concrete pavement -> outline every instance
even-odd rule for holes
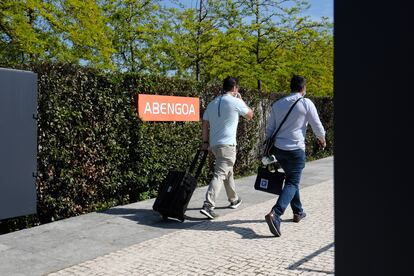
[[[282,237],[276,238],[271,235],[265,222],[264,217],[276,200],[276,196],[253,190],[254,176],[237,179],[236,184],[243,201],[242,205],[236,210],[224,208],[227,204],[224,190],[220,194],[217,211],[221,217],[213,221],[206,220],[199,210],[202,204],[206,187],[196,189],[190,202],[186,221],[182,223],[172,220],[164,222],[157,213],[151,210],[154,199],[112,208],[106,211],[87,214],[0,236],[0,275],[75,275],[329,275],[333,274],[334,231],[333,220],[333,157],[307,162],[302,178],[302,200],[308,216],[298,224],[291,222],[291,210],[286,211],[282,225]]]

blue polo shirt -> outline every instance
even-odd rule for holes
[[[203,119],[209,122],[210,129],[209,134],[209,141],[210,147],[221,145],[237,145],[236,137],[238,124],[240,115],[244,116],[248,113],[249,109],[245,103],[240,99],[228,94],[224,94],[217,97],[209,103],[203,115]]]

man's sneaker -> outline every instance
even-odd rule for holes
[[[270,213],[265,216],[265,219],[269,227],[269,229],[274,236],[279,237],[281,236],[280,227],[280,225],[281,221],[279,217],[277,217],[273,210]]]
[[[213,210],[211,207],[207,206],[203,206],[201,210],[200,209],[200,213],[204,214],[206,216],[211,219],[217,218],[218,216]]]
[[[293,217],[293,222],[296,222],[297,223],[301,220],[306,217],[306,213],[304,212],[300,213],[302,214],[294,214]]]
[[[242,200],[240,197],[235,201],[230,203],[229,208],[235,209],[240,206],[241,202],[242,204]]]

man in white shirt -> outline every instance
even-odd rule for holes
[[[211,101],[208,105],[203,115],[202,132],[203,145],[201,146],[203,150],[211,149],[215,157],[215,164],[213,178],[209,184],[204,203],[200,212],[209,218],[213,219],[218,216],[214,211],[216,199],[223,185],[223,183],[230,203],[229,207],[235,209],[242,203],[241,198],[236,194],[233,173],[233,167],[236,160],[236,147],[237,143],[236,138],[239,115],[249,120],[253,118],[253,112],[242,99],[238,89],[237,79],[228,76],[223,82],[223,93]]]
[[[315,105],[310,99],[304,97],[306,93],[306,80],[300,76],[293,76],[290,84],[291,94],[277,101],[272,105],[272,109],[268,121],[269,123],[266,129],[266,137],[270,137],[278,127],[292,105],[299,99],[277,134],[271,152],[276,158],[286,174],[285,184],[281,193],[271,211],[264,217],[267,223],[271,232],[278,238],[281,234],[280,230],[281,218],[289,203],[294,214],[293,221],[298,222],[306,216],[301,204],[299,190],[299,184],[302,171],[305,166],[305,141],[307,125],[310,124],[313,132],[322,148],[326,146],[324,127],[320,121]]]

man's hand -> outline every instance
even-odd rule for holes
[[[251,120],[253,117],[253,110],[250,108],[248,108],[248,113],[242,117],[246,118],[244,119]]]
[[[323,151],[326,146],[326,141],[327,140],[323,139],[318,138],[318,143]]]

